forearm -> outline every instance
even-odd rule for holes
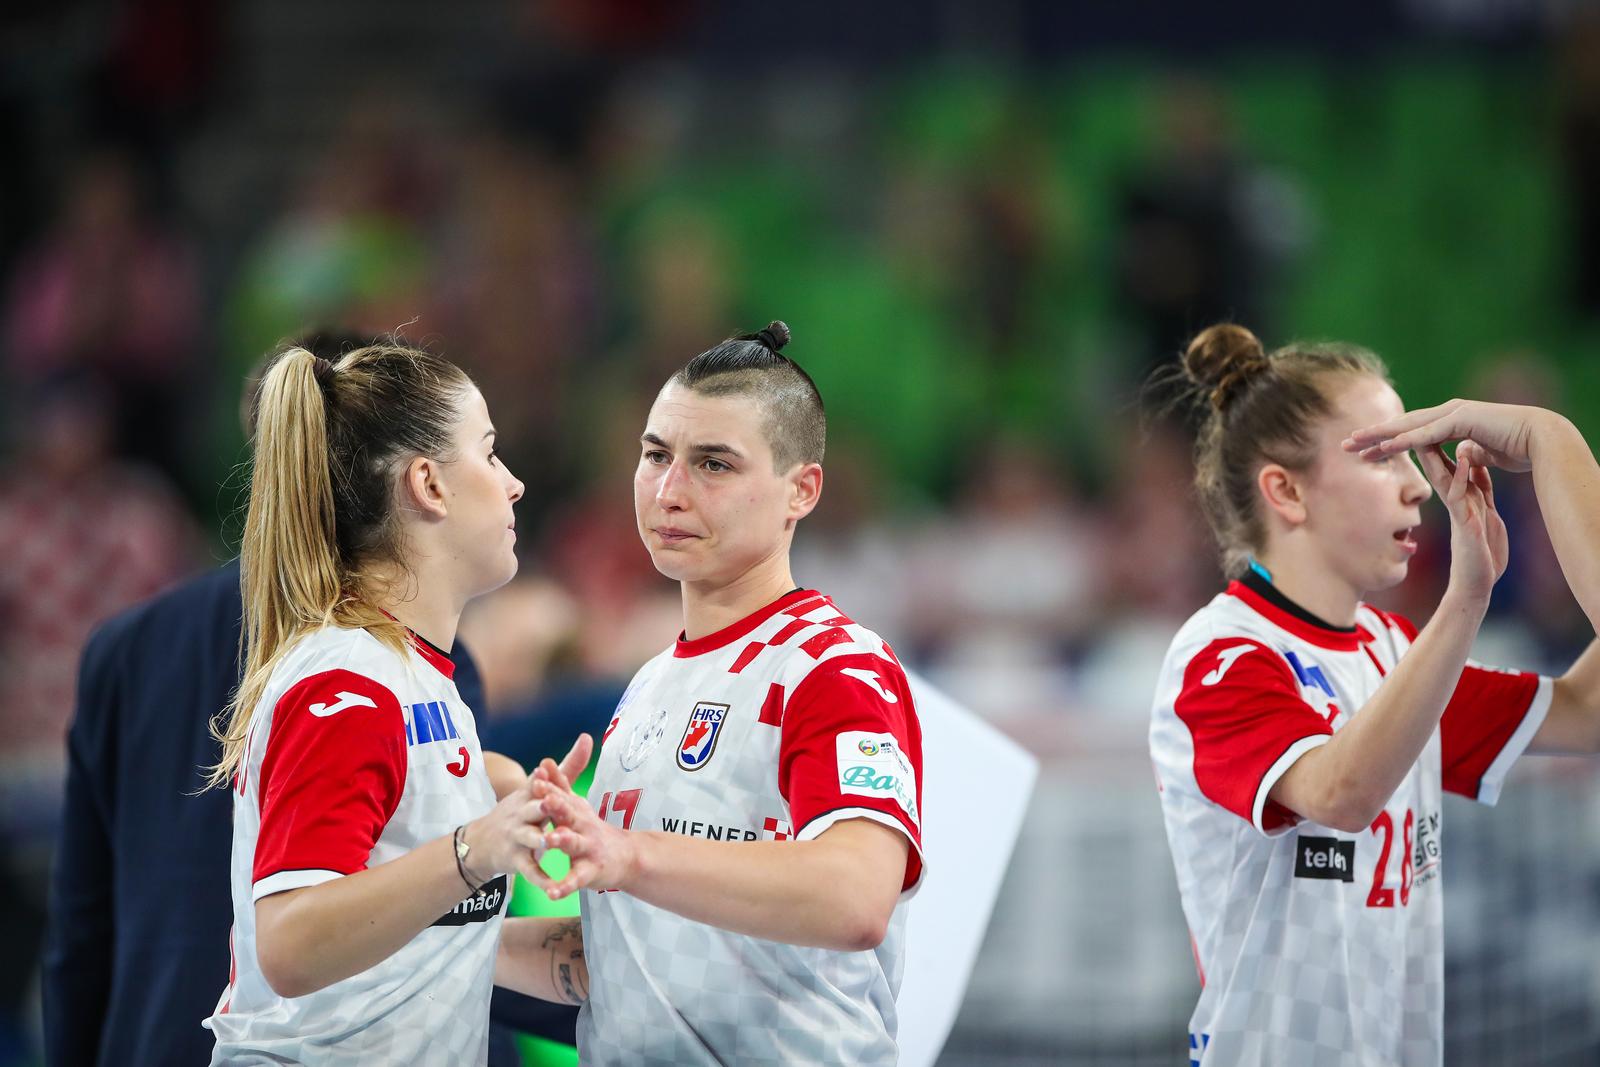
[[[263,898],[257,902],[257,951],[262,970],[275,990],[285,997],[302,996],[364,971],[392,955],[471,892],[458,871],[450,836],[429,842],[395,860],[324,883]]]
[[[519,788],[527,781],[528,773],[517,761],[497,752],[485,751],[483,757],[485,772],[489,779],[497,800],[503,799]]]
[[[575,917],[520,917],[504,919],[495,973],[495,984],[546,1001],[576,1005],[587,999],[589,982],[581,920]]]
[[[1596,631],[1600,633],[1600,468],[1583,437],[1569,420],[1549,412],[1548,417],[1536,424],[1530,437],[1530,458],[1535,490],[1547,530],[1565,578]]]
[[[1272,797],[1300,815],[1347,832],[1357,832],[1370,824],[1415,764],[1436,727],[1456,687],[1487,604],[1447,593],[1427,626],[1369,701],[1325,744],[1303,755],[1273,788]]]
[[[905,866],[905,847],[899,849],[897,866],[840,833],[848,823],[829,831],[834,840],[723,843],[659,832],[637,832],[637,867],[623,888],[633,896],[687,918],[738,933],[786,943],[849,951],[875,947],[882,939]],[[891,830],[868,824],[901,840],[905,839]],[[885,885],[895,892],[886,898]]]

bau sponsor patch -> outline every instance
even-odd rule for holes
[[[860,731],[847,731],[837,735],[836,745],[840,793],[894,800],[915,826],[920,826],[920,816],[917,808],[915,771],[893,735]]]

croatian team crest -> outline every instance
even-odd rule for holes
[[[698,702],[692,711],[678,750],[677,763],[683,770],[694,771],[700,769],[711,759],[729,710],[729,705],[715,702]]]

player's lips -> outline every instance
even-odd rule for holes
[[[1415,554],[1418,549],[1418,543],[1413,535],[1414,527],[1407,527],[1394,533],[1393,538],[1408,556]]]
[[[695,539],[700,536],[689,531],[674,527],[655,527],[651,530],[666,544],[679,544]]]

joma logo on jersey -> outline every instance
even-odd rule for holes
[[[1355,841],[1334,838],[1299,836],[1296,843],[1296,860],[1294,873],[1296,877],[1354,882]]]
[[[683,770],[694,771],[703,767],[713,755],[730,707],[726,704],[702,701],[696,704],[691,714],[677,753],[677,763]]]

